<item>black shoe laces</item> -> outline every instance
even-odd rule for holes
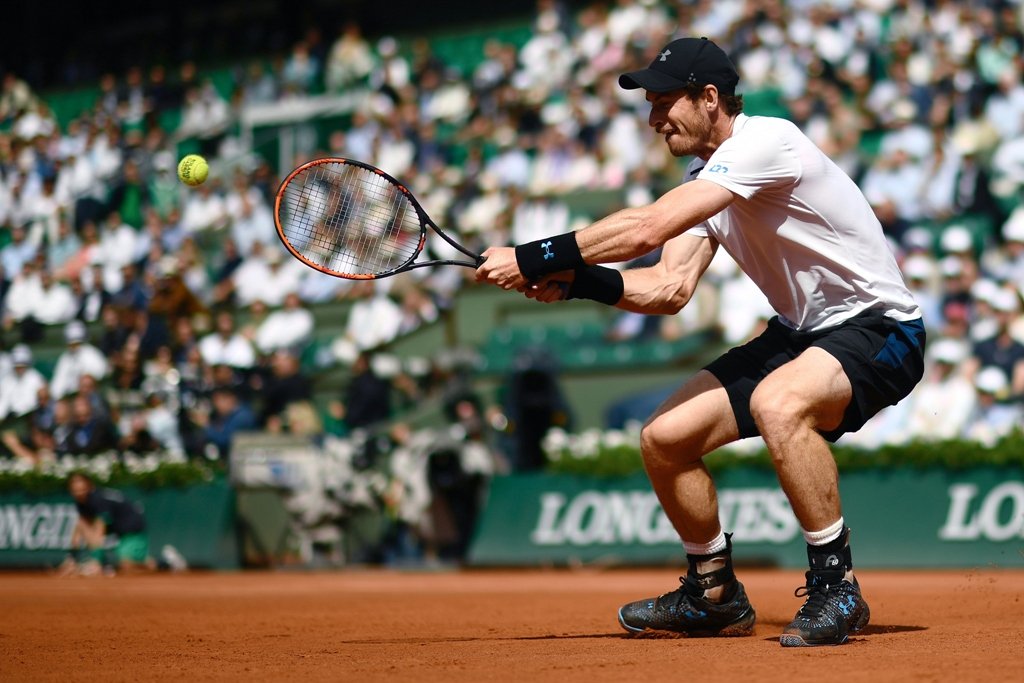
[[[681,605],[688,604],[691,597],[699,597],[703,595],[703,591],[692,578],[688,576],[679,576],[680,587],[672,591],[666,593],[659,597],[658,602],[669,605],[677,608]]]
[[[827,602],[828,594],[828,584],[823,585],[810,585],[797,588],[793,594],[797,597],[807,597],[807,600],[798,612],[797,616],[807,618],[817,618],[821,615]]]
[[[828,601],[828,592],[830,587],[838,584],[842,579],[839,575],[833,576],[823,576],[815,572],[809,571],[806,575],[806,586],[798,587],[794,592],[795,597],[807,597],[806,601],[797,613],[797,617],[814,618],[821,616]]]

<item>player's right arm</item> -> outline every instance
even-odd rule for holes
[[[680,311],[690,300],[698,282],[708,267],[717,249],[717,243],[713,238],[701,237],[685,233],[668,241],[663,248],[661,258],[658,263],[650,267],[626,270],[622,273],[624,290],[622,298],[615,304],[617,308],[638,313],[671,315]]]
[[[688,303],[701,277],[709,265],[717,249],[717,242],[712,238],[683,233],[665,243],[659,263],[649,267],[622,271],[623,296],[613,305],[624,310],[648,314],[675,314]],[[523,289],[527,297],[544,303],[565,299],[573,278],[573,271],[555,274]]]

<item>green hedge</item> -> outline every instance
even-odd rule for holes
[[[21,461],[0,461],[0,493],[18,492],[41,495],[59,492],[65,489],[68,476],[75,472],[83,472],[89,475],[101,486],[122,487],[134,487],[145,490],[150,490],[168,487],[185,487],[210,481],[224,470],[217,464],[199,461],[188,461],[156,455],[144,456],[107,454],[94,456],[65,456],[55,461],[46,462],[36,467]]]
[[[978,466],[1005,466],[1024,467],[1024,432],[1017,430],[991,446],[964,440],[934,441],[916,441],[897,446],[884,446],[873,450],[833,445],[832,449],[839,471],[847,471],[906,467],[919,469],[936,468],[952,470],[962,470]],[[639,434],[634,432],[594,432],[577,435],[557,435],[545,441],[549,473],[612,477],[626,476],[644,471],[639,449]],[[774,470],[768,450],[763,449],[750,453],[723,448],[705,458],[705,463],[712,472],[742,467],[769,470]]]

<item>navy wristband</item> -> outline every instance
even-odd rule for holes
[[[574,232],[570,232],[521,245],[515,247],[515,253],[520,272],[529,281],[535,281],[548,274],[573,269],[585,265],[579,250]]]
[[[569,288],[567,299],[588,299],[613,306],[621,300],[624,292],[624,285],[621,273],[617,270],[601,266],[591,265],[575,269],[575,277]]]

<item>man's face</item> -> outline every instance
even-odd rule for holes
[[[671,154],[677,157],[693,155],[699,156],[707,147],[711,133],[711,124],[703,99],[691,100],[685,96],[682,90],[665,93],[647,92],[647,99],[651,106],[649,125],[659,134],[663,136]]]
[[[69,483],[69,492],[76,501],[80,502],[84,502],[91,490],[91,486],[87,480],[81,477],[73,477]]]

